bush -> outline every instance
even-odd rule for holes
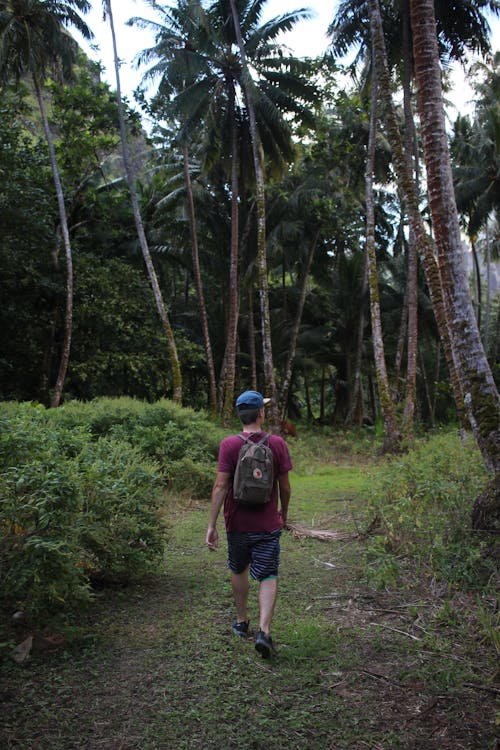
[[[99,579],[108,582],[129,582],[139,578],[156,568],[163,546],[163,535],[159,524],[160,494],[160,477],[156,466],[150,462],[146,462],[139,452],[128,444],[101,437],[96,443],[87,445],[77,459],[77,470],[83,499],[79,538],[85,553],[84,567],[91,580]]]
[[[86,404],[74,402],[50,413],[50,417],[62,426],[69,427],[85,425],[96,439],[100,436],[108,436],[123,443],[127,442],[148,459],[155,461],[158,465],[166,485],[176,491],[188,492],[194,497],[207,497],[210,493],[220,441],[227,433],[213,424],[201,413],[177,405],[166,399],[150,404],[129,398],[102,398]]]
[[[1,543],[0,548],[0,590],[3,599],[24,610],[29,617],[41,619],[67,609],[76,609],[90,599],[90,586],[82,567],[83,551],[79,545],[77,523],[81,510],[81,495],[71,450],[65,454],[64,445],[70,443],[73,450],[79,442],[84,446],[85,434],[76,430],[71,436],[65,429],[60,432],[48,430],[40,417],[40,412],[22,407],[12,419],[1,419],[0,460],[0,492],[2,499],[0,510]]]
[[[387,574],[393,581],[395,573],[394,556],[409,556],[432,574],[451,582],[463,582],[472,587],[484,585],[492,571],[485,553],[487,540],[471,530],[471,512],[474,499],[484,488],[487,476],[481,456],[471,437],[464,447],[457,432],[436,435],[419,443],[406,455],[390,461],[373,472],[363,492],[371,513],[381,517],[384,534],[384,545],[377,539],[370,545],[369,555],[376,564],[370,575],[383,586],[388,581]]]
[[[164,400],[154,405],[125,399],[100,399],[89,404],[71,403],[53,411],[33,404],[6,404],[1,407],[0,430],[0,597],[9,607],[22,609],[29,619],[38,623],[69,617],[91,601],[94,580],[129,582],[156,568],[163,550],[164,532],[160,520],[161,488],[167,483],[194,496],[207,496],[212,482],[218,443],[223,433],[200,415]]]

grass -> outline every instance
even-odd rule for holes
[[[102,590],[93,617],[82,623],[82,638],[54,652],[38,652],[23,666],[5,664],[0,697],[3,712],[0,745],[5,749],[68,750],[72,748],[140,750],[215,748],[338,750],[351,749],[491,750],[495,747],[493,662],[488,644],[477,639],[478,630],[470,630],[470,613],[478,610],[472,597],[434,588],[432,582],[412,581],[410,571],[400,587],[378,591],[368,586],[361,542],[333,544],[310,539],[295,541],[286,532],[282,538],[282,577],[273,633],[279,649],[278,659],[266,663],[255,652],[252,639],[238,639],[229,632],[234,613],[227,577],[224,547],[214,554],[204,548],[207,502],[181,503],[170,495],[165,513],[170,521],[170,540],[166,550],[164,571],[139,587]],[[362,463],[330,465],[319,460],[294,472],[291,518],[297,522],[346,529],[366,525],[368,512],[356,495],[366,473]],[[251,632],[257,621],[256,584],[251,587]]]

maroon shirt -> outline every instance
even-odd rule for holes
[[[244,506],[234,500],[233,491],[233,480],[240,450],[244,443],[239,436],[235,435],[223,439],[219,448],[218,471],[230,474],[231,480],[230,487],[224,501],[224,514],[226,530],[230,531],[264,533],[270,533],[282,527],[282,521],[278,511],[278,477],[290,471],[293,467],[286,442],[278,435],[269,435],[269,445],[273,453],[274,473],[273,486],[269,502],[262,506],[256,507]],[[254,433],[245,433],[246,437],[256,442],[263,437],[264,431]]]

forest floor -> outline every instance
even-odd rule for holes
[[[251,587],[251,632],[248,640],[233,636],[229,628],[234,617],[225,561],[225,544],[214,554],[203,546],[209,503],[168,499],[166,515],[170,529],[163,573],[139,586],[100,591],[92,615],[81,622],[85,637],[50,651],[34,652],[24,665],[4,664],[0,695],[0,748],[30,750],[193,750],[200,748],[267,750],[366,750],[492,750],[497,747],[495,736],[495,704],[499,692],[492,686],[493,660],[488,644],[470,637],[470,622],[475,596],[451,591],[431,580],[422,580],[408,569],[396,588],[379,590],[369,585],[363,540],[344,542],[294,539],[289,531],[283,534],[280,592],[273,630],[279,656],[267,662],[255,652],[253,638],[257,621],[256,584]],[[293,473],[290,515],[293,522],[351,531],[366,524],[367,516],[356,491],[368,467],[356,462],[336,464]]]

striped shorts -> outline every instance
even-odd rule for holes
[[[228,546],[228,566],[231,571],[238,574],[244,572],[250,564],[250,574],[252,578],[260,582],[264,580],[277,577],[280,553],[280,544],[281,528],[271,533],[227,532]]]

